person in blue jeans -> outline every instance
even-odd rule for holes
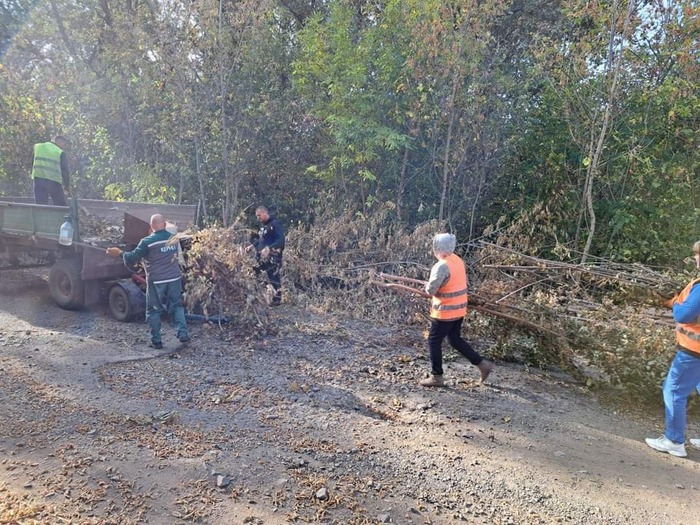
[[[685,438],[688,398],[694,390],[700,391],[700,326],[700,279],[693,279],[681,293],[667,303],[673,307],[673,316],[676,323],[676,331],[677,351],[663,385],[663,393],[666,426],[664,435],[656,439],[648,438],[644,441],[653,449],[679,457],[686,457]],[[697,269],[700,269],[700,240],[693,245],[693,254]],[[693,447],[700,448],[700,438],[694,438],[689,441]]]
[[[179,264],[179,243],[171,241],[172,234],[166,230],[166,222],[161,214],[156,214],[151,217],[150,222],[151,233],[140,241],[133,251],[125,252],[117,247],[111,247],[107,249],[107,253],[112,256],[121,256],[126,264],[133,264],[143,259],[147,279],[146,318],[150,325],[151,335],[151,346],[159,350],[163,347],[161,337],[161,314],[167,312],[172,324],[177,328],[177,336],[180,342],[185,343],[190,342],[182,299],[181,271]]]

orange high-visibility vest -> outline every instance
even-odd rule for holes
[[[455,320],[463,317],[467,314],[468,294],[468,284],[465,266],[461,258],[454,253],[447,256],[444,260],[448,266],[449,274],[449,278],[432,298],[431,311],[430,317],[440,320]]]
[[[697,319],[691,323],[676,323],[676,340],[679,345],[686,349],[700,354],[700,324]],[[675,300],[675,303],[682,304],[687,298],[694,285],[700,282],[700,279],[695,279],[687,285]]]

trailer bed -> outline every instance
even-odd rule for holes
[[[67,308],[77,308],[97,301],[105,284],[131,276],[130,270],[125,267],[121,259],[108,256],[105,249],[108,245],[118,244],[127,249],[133,249],[140,240],[148,234],[148,223],[151,215],[159,213],[170,223],[175,224],[181,232],[194,225],[197,217],[197,206],[126,202],[80,199],[76,203],[70,198],[68,206],[37,205],[32,198],[16,197],[0,197],[0,247],[15,252],[26,250],[47,250],[54,253],[57,259],[51,270],[49,281],[51,294],[58,305]],[[78,208],[82,213],[96,217],[107,225],[120,227],[123,234],[122,243],[98,238],[81,239]],[[76,225],[72,246],[60,246],[59,241],[59,231],[66,215],[70,215]]]

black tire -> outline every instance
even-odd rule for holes
[[[109,306],[110,312],[115,319],[122,322],[127,322],[133,319],[134,313],[129,294],[123,287],[116,283],[109,291]]]
[[[122,322],[128,322],[142,315],[146,312],[146,296],[143,290],[135,283],[130,279],[121,279],[113,282],[109,290],[108,301],[110,312],[115,319]]]
[[[51,268],[49,276],[49,287],[51,296],[56,303],[62,308],[67,309],[78,309],[84,307],[84,284],[81,278],[79,261],[72,259],[60,259]]]

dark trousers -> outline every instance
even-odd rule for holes
[[[58,182],[36,177],[38,178],[34,178],[34,192],[36,204],[41,204],[48,205],[50,196],[54,205],[57,206],[68,206],[67,205],[62,184]]]
[[[281,303],[282,294],[281,289],[281,275],[280,275],[282,264],[282,259],[281,255],[271,254],[267,260],[259,260],[256,269],[256,273],[259,274],[264,271],[267,275],[268,281],[275,291],[275,294],[271,303],[278,305]]]
[[[153,343],[161,342],[161,315],[167,312],[171,323],[177,330],[177,337],[181,340],[185,338],[189,339],[184,308],[182,301],[182,287],[181,280],[177,280],[172,282],[156,284],[149,282],[147,285],[147,305],[146,318],[149,323],[151,331],[151,339]]]
[[[443,321],[435,319],[431,319],[428,341],[429,345],[431,366],[433,375],[443,375],[442,358],[442,342],[446,336],[451,346],[470,361],[473,365],[477,366],[481,363],[483,359],[471,346],[468,342],[461,337],[461,329],[463,318],[451,321]]]

